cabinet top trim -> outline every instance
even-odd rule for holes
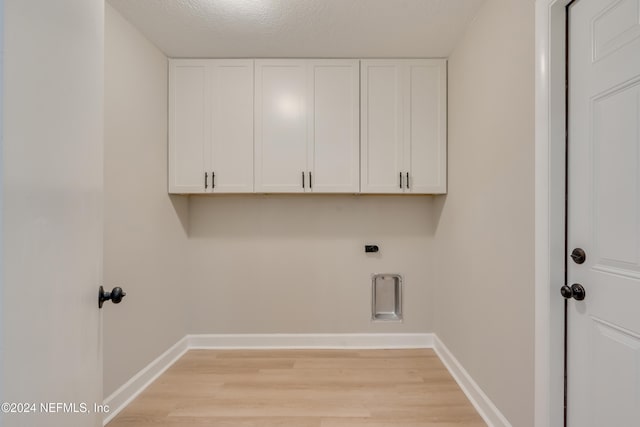
[[[376,61],[424,61],[422,60],[431,61],[447,61],[449,58],[431,57],[417,57],[389,58],[376,57],[368,58],[320,57],[310,57],[298,58],[284,57],[280,58],[272,57],[237,58],[225,58],[221,57],[203,58],[196,57],[192,58],[176,58],[172,57],[167,59],[171,62],[190,61],[210,61],[214,60],[221,61],[251,61],[255,60],[262,61],[276,61],[289,60],[293,61],[320,60],[334,60],[338,61],[341,60]]]

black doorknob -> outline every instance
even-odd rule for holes
[[[584,288],[581,284],[576,283],[571,286],[572,293],[575,300],[581,301],[585,299],[586,293],[585,289]]]
[[[573,261],[577,264],[582,264],[584,263],[586,259],[586,255],[585,251],[581,248],[575,248],[570,255]]]
[[[99,303],[99,308],[102,308],[104,301],[111,300],[115,305],[121,302],[123,298],[126,294],[121,287],[114,287],[110,292],[104,290],[103,286],[99,286],[99,293],[98,297]]]
[[[573,294],[571,289],[572,288],[567,285],[563,285],[561,288],[561,294],[565,299],[569,299],[572,298]]]
[[[584,300],[586,296],[586,292],[584,288],[581,284],[576,283],[570,287],[567,285],[563,285],[561,288],[561,295],[566,299],[574,298],[576,300],[580,301]]]

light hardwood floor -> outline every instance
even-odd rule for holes
[[[434,352],[428,349],[406,350],[240,350],[226,351],[190,350],[115,418],[107,427],[151,426],[288,427],[344,427],[348,426],[403,427],[435,427],[486,426]]]

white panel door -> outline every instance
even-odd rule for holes
[[[209,84],[207,60],[171,60],[169,71],[169,193],[202,193],[211,190],[210,163],[210,123],[211,109],[207,96]]]
[[[309,135],[308,140],[310,144],[307,163],[309,166],[310,190],[314,192],[349,193],[359,193],[360,170],[359,131],[359,60],[312,60],[308,62],[309,78]]]
[[[303,192],[308,186],[307,147],[307,81],[305,60],[255,60],[255,192]]]
[[[640,114],[640,0],[578,0],[569,9],[569,111],[568,252],[580,247],[586,252],[586,261],[580,265],[568,257],[567,265],[568,285],[581,284],[587,295],[582,301],[568,300],[568,422],[571,427],[634,427],[640,425]]]
[[[102,377],[101,318],[97,299],[102,277],[102,222],[104,31],[104,1],[4,0],[4,57],[2,63],[4,77],[2,147],[2,280],[2,376],[1,381],[2,401],[24,404],[8,408],[17,411],[1,414],[0,425],[7,427],[25,426],[72,427],[102,426],[102,415],[93,405],[102,403]],[[17,413],[26,404],[30,413]]]
[[[402,90],[403,68],[399,61],[389,60],[362,60],[361,66],[361,192],[366,193],[403,193],[405,177],[401,175],[404,163],[403,157],[404,145],[403,122],[403,97]]]
[[[212,113],[211,118],[211,167],[209,171],[211,175],[210,187],[214,193],[234,193],[253,192],[253,175],[254,171],[253,158],[254,153],[253,139],[254,69],[253,60],[212,60],[210,64]]]
[[[446,113],[447,109],[446,100],[447,81],[446,76],[446,60],[429,60],[423,59],[409,61],[405,70],[404,101],[404,132],[405,137],[404,152],[404,167],[405,181],[404,186],[405,192],[428,194],[446,193],[446,150],[447,128]]]

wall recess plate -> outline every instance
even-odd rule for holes
[[[392,274],[385,273],[381,274],[376,274],[372,275],[372,321],[402,321],[403,317],[402,310],[402,278],[400,274]]]

